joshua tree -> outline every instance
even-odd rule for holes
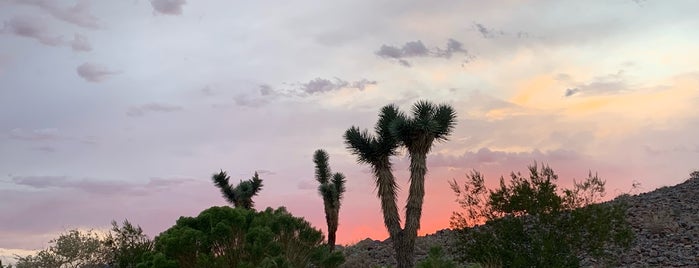
[[[453,129],[456,123],[456,115],[452,107],[448,105],[435,105],[426,101],[419,101],[414,105],[410,117],[398,111],[396,106],[389,105],[382,108],[375,130],[375,136],[366,131],[360,131],[356,126],[347,130],[344,137],[349,150],[358,157],[358,162],[372,165],[378,190],[377,194],[381,200],[384,221],[393,243],[399,268],[413,267],[414,261],[413,255],[415,241],[420,224],[424,194],[424,181],[427,170],[426,163],[426,157],[435,141],[445,141]],[[396,198],[397,186],[391,168],[390,156],[394,156],[399,146],[405,146],[411,160],[410,167],[410,186],[406,209],[405,224],[402,229],[396,205]]]
[[[241,181],[238,185],[234,187],[229,183],[230,178],[223,170],[218,173],[211,176],[215,186],[219,188],[224,198],[236,207],[252,210],[254,205],[252,197],[257,195],[263,186],[262,181],[259,177],[257,171],[250,180]]]
[[[326,220],[328,227],[328,244],[331,252],[334,248],[336,239],[336,232],[338,227],[340,203],[344,192],[345,192],[345,176],[341,173],[336,173],[331,177],[331,170],[328,163],[329,156],[324,150],[320,149],[315,151],[313,160],[316,166],[315,173],[316,179],[320,184],[318,188],[319,193],[323,197]]]

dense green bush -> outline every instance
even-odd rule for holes
[[[270,208],[260,212],[240,208],[220,207],[213,207],[203,211],[196,217],[181,217],[174,226],[160,234],[155,240],[155,252],[150,259],[138,267],[303,267],[311,265],[318,267],[336,267],[345,260],[340,253],[330,253],[328,248],[322,244],[324,238],[321,232],[311,227],[309,223],[302,218],[296,218],[282,207],[275,210]]]
[[[451,260],[445,258],[443,251],[441,247],[437,246],[438,247],[431,247],[427,258],[421,261],[417,264],[417,268],[455,268],[456,264]]]
[[[464,260],[486,263],[497,263],[505,267],[576,267],[580,265],[579,257],[584,254],[601,259],[608,256],[604,250],[606,246],[614,245],[618,248],[628,247],[632,239],[632,233],[629,225],[625,219],[625,204],[621,202],[595,204],[604,194],[604,181],[591,174],[586,180],[580,183],[574,182],[574,188],[559,192],[555,183],[558,177],[551,168],[543,165],[540,169],[536,164],[529,167],[530,173],[528,178],[518,173],[512,173],[509,185],[501,177],[499,188],[489,191],[485,186],[483,176],[475,171],[469,174],[463,190],[455,180],[451,185],[458,197],[458,202],[467,212],[455,212],[452,217],[452,227],[459,229],[459,253]]]

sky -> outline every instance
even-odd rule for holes
[[[340,212],[339,244],[354,243],[367,237],[382,240],[387,237],[369,165],[358,164],[343,143],[342,133],[352,126],[372,129],[382,106],[395,103],[405,112],[419,99],[454,106],[458,122],[448,142],[435,144],[427,160],[426,192],[420,235],[449,227],[450,214],[459,209],[448,181],[463,181],[472,169],[482,172],[491,186],[512,171],[525,172],[532,163],[546,163],[560,175],[559,182],[564,188],[594,172],[607,181],[608,198],[630,191],[647,191],[684,181],[698,167],[699,154],[699,52],[699,2],[691,0],[539,1],[381,1],[213,1],[157,0],[106,1],[0,0],[0,254],[44,248],[58,233],[75,228],[104,228],[113,220],[128,220],[143,227],[151,238],[173,225],[179,216],[194,216],[204,209],[227,204],[210,180],[213,173],[226,170],[235,182],[259,173],[265,184],[255,203],[257,209],[282,206],[325,231],[322,197],[317,193],[312,155],[317,148],[328,151],[332,170],[346,174],[348,184]],[[408,160],[404,153],[394,158],[395,173],[403,189],[408,189]],[[400,191],[399,206],[404,207],[406,190]]]

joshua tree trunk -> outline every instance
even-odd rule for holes
[[[332,214],[332,218],[328,223],[328,240],[329,248],[331,252],[334,250],[336,241],[336,232],[338,228],[338,210],[337,212],[336,210],[331,212]]]
[[[399,112],[395,106],[391,105],[384,107],[381,112],[379,121],[376,127],[377,136],[373,136],[366,131],[362,132],[356,127],[350,128],[345,134],[346,143],[351,151],[358,156],[358,162],[370,164],[373,166],[385,224],[388,230],[394,246],[398,268],[412,268],[414,264],[414,250],[415,242],[419,228],[425,192],[426,158],[434,141],[445,141],[456,123],[456,115],[453,109],[447,105],[436,106],[426,101],[420,101],[413,106],[412,118]],[[403,146],[407,149],[411,159],[410,168],[410,182],[409,193],[406,206],[405,223],[402,229],[396,205],[396,196],[397,186],[391,168],[389,157],[395,155],[398,145]]]
[[[396,194],[397,186],[389,164],[383,164],[376,167],[375,172],[377,177],[378,191],[377,195],[379,196],[381,203],[381,207],[385,225],[391,238],[398,235],[401,231],[400,220],[396,203]]]
[[[414,268],[414,250],[415,238],[410,239],[410,238],[405,236],[405,229],[399,233],[399,234],[395,236],[395,239],[392,237],[394,249],[396,253],[397,268]]]
[[[411,172],[409,194],[406,207],[406,221],[405,226],[396,246],[397,258],[399,268],[408,267],[413,267],[414,263],[414,246],[418,231],[420,227],[420,222],[425,192],[424,186],[425,182],[425,176],[427,171],[426,164],[426,153],[420,152],[411,152],[410,155],[411,158],[410,171]]]

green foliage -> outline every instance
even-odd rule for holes
[[[316,179],[319,183],[318,191],[323,198],[326,217],[326,221],[328,226],[328,243],[330,251],[334,249],[336,237],[336,233],[339,223],[339,211],[343,194],[346,191],[345,186],[346,179],[342,173],[338,173],[332,174],[331,170],[328,163],[329,158],[327,152],[320,149],[315,151],[313,160],[316,167],[315,169]]]
[[[120,227],[116,221],[112,221],[112,228],[103,242],[105,249],[105,253],[107,257],[107,262],[111,267],[120,268],[132,268],[137,267],[137,264],[146,260],[152,252],[153,248],[153,243],[143,232],[141,226],[135,226],[125,219]]]
[[[262,187],[262,181],[256,171],[254,175],[250,180],[241,181],[237,186],[233,187],[230,183],[230,177],[223,171],[218,172],[220,173],[212,175],[212,181],[214,182],[215,186],[219,188],[224,198],[236,207],[239,207],[247,209],[253,209],[254,203],[251,198],[258,194]]]
[[[426,259],[418,263],[416,267],[419,268],[455,268],[456,264],[451,260],[445,259],[444,254],[441,247],[431,247]]]
[[[512,173],[509,185],[501,178],[499,188],[490,191],[485,187],[482,175],[475,171],[468,175],[467,181],[462,191],[456,181],[450,184],[457,196],[457,200],[467,213],[454,213],[451,220],[452,227],[459,229],[460,245],[463,258],[483,263],[491,263],[496,260],[505,267],[579,267],[579,256],[584,253],[596,258],[606,258],[605,247],[609,245],[628,247],[633,238],[631,229],[625,218],[626,205],[622,202],[595,204],[604,194],[604,181],[591,173],[583,183],[574,182],[574,189],[565,189],[560,195],[555,184],[557,176],[552,169],[547,166],[536,167],[536,164],[529,167],[530,173],[528,178]],[[488,221],[485,225],[475,226],[484,220]]]
[[[339,253],[330,253],[326,246],[322,245],[323,237],[321,232],[311,227],[309,223],[288,213],[283,207],[275,210],[270,208],[260,212],[240,208],[220,207],[213,207],[203,211],[196,217],[181,217],[174,226],[160,234],[155,240],[155,255],[138,267],[305,267],[312,264],[318,267],[336,267],[345,260]]]
[[[51,245],[46,249],[40,251],[35,255],[31,255],[24,257],[17,257],[16,268],[43,267],[85,267],[105,264],[106,262],[103,252],[103,245],[98,235],[92,231],[87,231],[71,230],[65,233],[60,234],[58,238],[54,239],[49,242]]]

